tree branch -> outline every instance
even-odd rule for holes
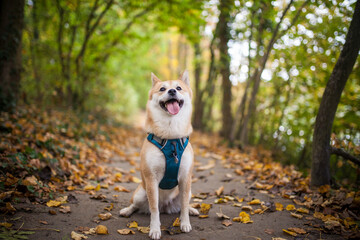
[[[344,151],[343,149],[339,148],[331,147],[331,154],[333,154],[343,157],[345,159],[349,160],[354,163],[358,165],[360,165],[360,159],[359,159],[352,155]]]

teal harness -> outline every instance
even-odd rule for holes
[[[147,138],[149,142],[153,143],[157,147],[161,150],[165,157],[166,162],[166,166],[164,176],[158,186],[162,189],[172,189],[178,185],[178,173],[182,155],[189,141],[188,137],[177,139],[162,139],[158,137],[151,133],[149,133]]]

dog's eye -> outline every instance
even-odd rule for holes
[[[175,88],[179,91],[183,89],[179,86]]]
[[[161,91],[165,91],[167,89],[165,87],[161,87],[160,90]]]

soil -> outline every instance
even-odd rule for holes
[[[194,178],[198,179],[192,186],[192,191],[194,195],[201,193],[212,193],[209,197],[203,200],[204,203],[213,203],[208,218],[201,219],[195,216],[191,216],[192,231],[188,233],[183,233],[171,235],[166,231],[162,231],[162,239],[205,239],[209,240],[230,239],[254,239],[252,240],[277,238],[290,239],[344,239],[340,236],[322,234],[314,225],[317,219],[311,221],[304,219],[297,219],[291,216],[289,211],[276,211],[250,215],[252,222],[247,224],[236,222],[227,227],[221,224],[221,220],[215,214],[220,211],[231,218],[237,217],[242,210],[237,207],[232,206],[232,203],[214,204],[215,196],[214,191],[224,185],[224,193],[236,195],[240,198],[250,199],[257,198],[263,201],[279,202],[286,206],[294,203],[290,200],[284,199],[278,196],[274,198],[267,194],[263,194],[256,190],[249,189],[250,183],[247,183],[245,178],[234,174],[232,169],[225,169],[218,160],[215,167],[209,170],[199,171],[194,170]],[[107,196],[106,200],[97,200],[91,199],[89,194],[81,191],[73,191],[67,192],[62,195],[74,195],[78,202],[65,204],[71,207],[71,213],[60,213],[58,208],[50,208],[43,204],[21,203],[14,205],[18,212],[10,218],[21,218],[16,221],[16,227],[23,225],[21,229],[34,229],[36,234],[30,235],[29,239],[71,239],[70,234],[78,227],[86,227],[93,228],[100,224],[105,225],[109,230],[109,235],[87,235],[89,239],[100,239],[104,240],[111,239],[148,239],[148,234],[141,233],[135,229],[135,235],[120,235],[116,230],[127,228],[127,222],[137,221],[139,226],[149,226],[150,215],[135,213],[129,218],[119,217],[119,209],[128,206],[132,194],[137,187],[137,183],[121,183],[122,186],[132,191],[130,193],[122,192],[115,192],[112,186],[108,189],[102,189],[98,192]],[[298,227],[306,230],[308,234],[300,235],[295,238],[281,231],[290,227]],[[172,224],[179,214],[161,214],[161,224],[166,228],[173,225]],[[128,161],[120,158],[113,158],[111,165],[125,169],[133,168]],[[108,212],[103,208],[108,207],[111,203],[115,203],[111,212],[113,217],[108,220],[99,222],[98,214]],[[197,156],[195,160],[204,165],[211,159]],[[49,215],[49,209],[53,209],[58,213],[55,215]],[[140,178],[138,170],[134,175]],[[41,221],[47,221],[47,225],[42,224]],[[311,222],[312,226],[305,224]],[[245,201],[242,205],[247,205]],[[311,216],[312,212],[307,216]]]

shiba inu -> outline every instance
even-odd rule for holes
[[[152,72],[151,76],[152,82],[152,87],[150,91],[146,109],[146,117],[145,128],[149,135],[143,144],[140,155],[141,159],[141,172],[142,182],[135,191],[131,200],[131,205],[120,210],[120,215],[125,217],[130,216],[133,212],[138,210],[144,213],[150,213],[150,228],[149,237],[153,239],[160,239],[161,235],[160,213],[180,213],[180,229],[184,232],[188,232],[192,230],[190,222],[189,215],[199,215],[197,210],[189,206],[189,202],[191,197],[191,182],[194,153],[188,138],[192,131],[191,119],[192,111],[192,93],[189,82],[188,72],[186,70],[178,80],[160,81]]]

